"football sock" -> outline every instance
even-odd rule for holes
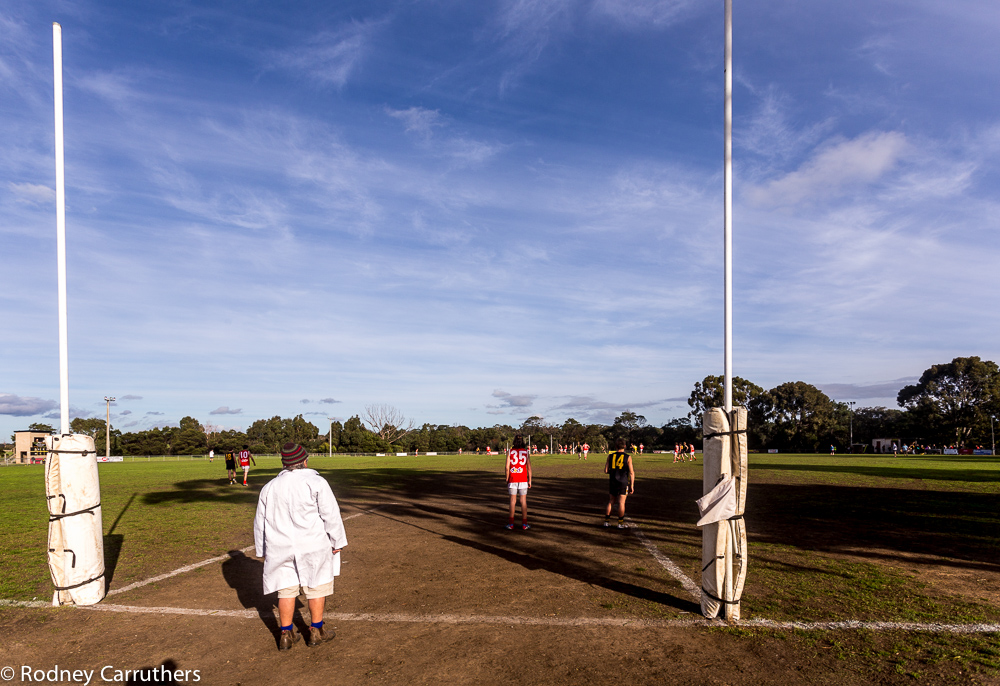
[[[282,631],[292,631],[293,629],[293,625],[289,625],[287,626],[282,626],[280,627]]]
[[[620,525],[624,524],[624,518],[619,516],[618,523]]]
[[[322,620],[318,622],[313,622],[309,625],[313,628],[321,629],[324,623]]]

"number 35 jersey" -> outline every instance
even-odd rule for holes
[[[508,483],[528,482],[528,474],[527,469],[528,453],[526,449],[521,449],[517,450],[511,449],[507,458],[507,469]]]

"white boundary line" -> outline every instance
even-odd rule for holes
[[[638,539],[643,546],[659,564],[665,568],[671,576],[681,583],[682,587],[693,597],[696,602],[700,603],[702,598],[701,588],[676,565],[671,559],[660,552],[646,537],[630,518],[626,518],[629,523],[629,529]]]
[[[328,613],[324,616],[331,621],[342,621],[460,625],[589,626],[644,628],[666,628],[703,627],[707,628],[752,627],[776,630],[844,630],[899,631],[963,634],[1000,633],[1000,624],[951,624],[896,622],[868,622],[852,620],[825,622],[786,622],[763,619],[745,620],[728,623],[721,620],[693,619],[656,620],[644,619],[579,617],[573,618],[447,614],[421,615],[402,613]],[[242,619],[258,619],[258,610],[219,610],[188,608],[115,605],[104,603],[91,606],[65,606],[72,609],[120,613],[223,617]],[[0,600],[0,607],[52,608],[48,602]]]
[[[145,580],[133,583],[107,592],[106,597],[122,593],[184,573],[191,571],[200,567],[230,559],[232,557],[228,554],[215,557],[192,564],[184,566],[173,571],[152,577]],[[348,516],[343,518],[344,521],[352,519],[388,506],[399,505],[399,503],[386,503]],[[247,552],[254,549],[255,546],[251,545],[240,549],[240,552]]]

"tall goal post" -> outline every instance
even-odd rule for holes
[[[709,408],[703,415],[703,497],[698,503],[704,517],[699,522],[703,532],[702,613],[712,619],[722,610],[726,620],[735,621],[740,619],[740,600],[746,573],[746,532],[743,520],[747,481],[747,410],[733,405],[732,333],[732,0],[724,0],[724,79],[724,353],[723,408]]]
[[[102,514],[97,456],[93,437],[82,434],[71,434],[69,417],[66,248],[64,147],[63,124],[62,32],[59,23],[53,23],[53,53],[55,148],[59,341],[60,415],[61,422],[59,435],[51,438],[45,465],[46,498],[49,515],[47,552],[48,564],[54,587],[52,605],[66,604],[91,605],[99,602],[106,596]]]

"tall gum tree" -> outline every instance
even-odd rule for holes
[[[987,435],[991,416],[996,416],[1000,407],[1000,367],[994,362],[973,357],[955,357],[950,363],[934,365],[924,371],[917,384],[907,386],[900,390],[897,397],[898,404],[913,413],[916,426],[927,432],[927,439],[950,443],[955,440],[959,446],[965,445],[974,432]]]

